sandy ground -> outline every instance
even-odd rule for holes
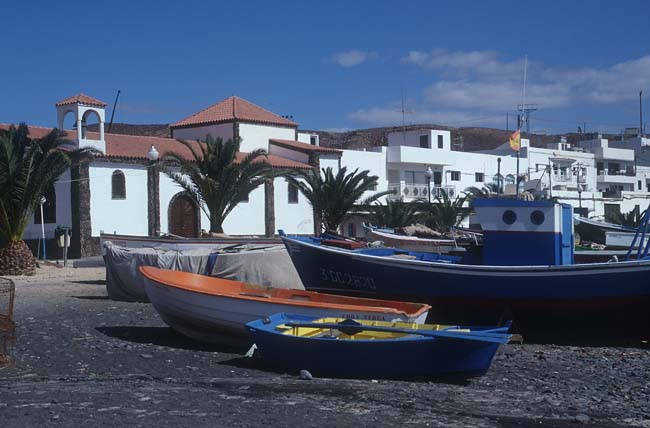
[[[103,268],[46,268],[39,269],[36,277],[14,278],[17,289],[16,305],[17,341],[14,351],[15,366],[0,370],[0,427],[72,426],[97,427],[133,426],[180,427],[226,426],[235,427],[278,426],[326,427],[393,426],[476,427],[588,426],[595,427],[650,426],[650,348],[643,344],[624,347],[583,347],[527,344],[508,346],[499,351],[487,375],[461,383],[318,379],[300,380],[295,374],[263,371],[257,358],[245,358],[232,350],[204,345],[182,337],[164,325],[151,305],[109,301],[106,296]]]

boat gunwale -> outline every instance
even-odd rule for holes
[[[150,271],[166,271],[152,266],[140,266],[139,270],[146,279],[160,285],[177,289],[187,292],[217,297],[266,303],[271,303],[282,304],[290,306],[298,306],[316,308],[328,308],[354,311],[352,310],[376,313],[387,313],[405,316],[411,318],[416,318],[420,316],[431,309],[430,305],[423,303],[397,301],[393,300],[351,297],[349,296],[329,295],[343,300],[374,300],[380,302],[384,302],[395,303],[399,305],[413,305],[418,309],[414,312],[408,312],[394,307],[376,306],[366,306],[360,303],[354,304],[319,302],[303,300],[296,300],[288,298],[268,297],[262,297],[249,294],[233,293],[226,293],[210,290],[198,290],[190,286],[172,283],[149,272]],[[305,293],[309,295],[325,295],[328,293],[322,293],[306,290],[295,290],[287,289],[287,290]],[[248,284],[244,282],[206,276],[204,277],[212,281],[217,280],[238,282],[244,284]],[[173,271],[184,274],[201,276],[203,275],[193,274],[187,272]],[[145,280],[145,291],[148,283]],[[261,286],[268,288],[274,288],[272,287]]]
[[[348,255],[356,259],[365,259],[378,263],[398,265],[404,265],[417,268],[431,268],[456,271],[466,271],[473,273],[496,273],[500,274],[507,273],[538,273],[549,272],[556,273],[577,272],[586,274],[606,268],[619,271],[625,268],[643,267],[650,268],[650,260],[633,260],[613,262],[604,262],[562,265],[535,265],[513,266],[487,265],[474,265],[447,263],[436,261],[427,261],[391,258],[386,256],[378,256],[362,253],[352,250],[348,250],[311,243],[287,236],[282,236],[283,242],[289,241],[296,244],[314,248],[321,251]]]

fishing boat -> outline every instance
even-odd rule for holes
[[[280,238],[268,238],[252,236],[231,236],[225,235],[220,237],[198,238],[187,238],[174,235],[166,235],[158,237],[100,233],[100,246],[103,252],[102,255],[105,255],[105,245],[109,242],[114,245],[126,248],[158,248],[174,250],[186,250],[200,248],[211,248],[227,246],[262,245],[282,245]]]
[[[333,317],[320,318],[312,316],[274,314],[269,317],[249,322],[247,326],[264,361],[273,368],[295,372],[304,369],[317,376],[352,378],[394,378],[435,377],[453,375],[466,377],[482,375],[487,371],[499,346],[509,341],[508,327],[482,328],[422,324],[401,322],[364,321]]]
[[[324,245],[315,238],[282,237],[303,284],[307,290],[367,297],[419,301],[431,304],[435,320],[463,324],[495,324],[501,319],[514,319],[516,327],[529,338],[559,332],[567,336],[615,334],[621,337],[650,337],[650,261],[647,248],[633,260],[627,256],[615,262],[575,264],[573,257],[573,224],[570,206],[547,201],[524,201],[501,199],[478,199],[473,202],[483,229],[484,246],[477,252],[470,249],[461,256],[440,255],[387,248],[347,250]]]
[[[607,232],[618,232],[634,234],[636,228],[624,226],[599,220],[594,218],[588,218],[574,215],[574,221],[576,233],[579,235],[581,241],[592,242],[603,245],[607,245],[606,236]]]
[[[629,231],[621,232],[623,231],[605,231],[605,243],[607,248],[612,250],[621,249],[628,249],[632,245],[632,241],[635,235],[634,228],[631,232]],[[639,239],[636,241],[634,248],[643,247],[647,245],[649,237],[646,237],[642,243]]]
[[[386,247],[395,247],[408,250],[430,252],[447,253],[459,247],[455,240],[442,237],[440,238],[424,238],[416,236],[403,235],[395,233],[394,229],[383,229],[364,224],[363,227],[368,241],[382,241]]]
[[[145,290],[149,299],[165,323],[182,334],[198,340],[217,343],[228,342],[249,342],[245,324],[253,320],[266,317],[276,312],[285,312],[322,317],[327,316],[374,320],[424,322],[430,309],[430,305],[395,301],[379,300],[332,295],[300,290],[275,288],[219,278],[146,266],[140,266],[140,271],[145,279]]]

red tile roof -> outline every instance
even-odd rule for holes
[[[138,159],[147,159],[147,152],[152,144],[158,151],[161,159],[166,153],[175,152],[188,159],[193,159],[191,152],[182,144],[175,139],[149,136],[141,136],[114,134],[105,133],[106,153],[106,157]],[[309,169],[314,168],[310,165],[274,155],[268,155],[267,161],[274,167],[278,168],[301,169]],[[29,126],[29,135],[33,138],[41,138],[48,134],[53,128],[49,128],[33,126]],[[71,140],[76,140],[77,135],[75,131],[65,130],[65,137]],[[99,139],[99,133],[95,132],[87,132],[88,139]],[[198,152],[201,143],[196,141],[190,141]],[[5,130],[9,128],[10,124],[0,124],[0,130]],[[243,158],[247,153],[245,152],[240,152],[237,156],[238,160]]]
[[[81,93],[60,101],[55,104],[57,106],[70,105],[78,103],[93,106],[101,107],[105,107],[108,105],[102,101]]]
[[[270,143],[275,145],[297,150],[304,152],[319,152],[341,154],[342,152],[337,149],[327,147],[323,147],[297,141],[292,140],[274,139],[269,139]]]
[[[227,122],[238,121],[277,125],[288,127],[298,127],[297,123],[277,115],[240,97],[232,96],[217,103],[182,120],[170,125],[170,129]]]

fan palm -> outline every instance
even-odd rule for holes
[[[393,201],[388,200],[385,206],[377,200],[370,208],[370,218],[373,224],[382,227],[396,228],[408,226],[417,222],[422,203],[412,202]]]
[[[641,212],[637,205],[634,209],[626,213],[615,212],[607,216],[607,221],[624,226],[633,227],[638,227],[641,223],[642,219],[645,214],[645,211]]]
[[[263,148],[255,150],[238,159],[241,139],[229,139],[225,142],[220,138],[207,137],[206,142],[198,144],[179,140],[192,154],[192,160],[174,152],[168,153],[163,159],[163,170],[190,195],[206,214],[210,222],[210,232],[223,233],[223,223],[227,217],[240,202],[247,200],[250,193],[262,184],[271,174],[272,168],[265,160],[267,153]]]
[[[35,259],[22,238],[36,208],[39,204],[42,196],[70,166],[72,162],[81,160],[95,151],[87,149],[69,151],[65,146],[66,142],[61,131],[54,129],[41,139],[30,139],[28,127],[23,123],[16,127],[12,126],[7,130],[0,131],[0,247],[0,274],[28,274],[35,268]]]
[[[459,225],[465,217],[469,216],[469,210],[463,206],[468,196],[463,196],[452,200],[445,191],[442,191],[440,196],[437,197],[435,203],[431,204],[427,213],[427,226],[428,226],[440,232],[444,233],[448,232],[451,228]]]
[[[322,170],[322,175],[316,170],[299,170],[285,178],[304,195],[310,203],[315,213],[317,227],[332,231],[337,231],[339,227],[354,210],[355,205],[366,191],[376,188],[378,177],[370,175],[368,169],[360,172],[356,169],[348,174],[347,167],[341,167],[335,176],[331,166]],[[364,204],[369,204],[388,192],[380,192],[364,200]]]

